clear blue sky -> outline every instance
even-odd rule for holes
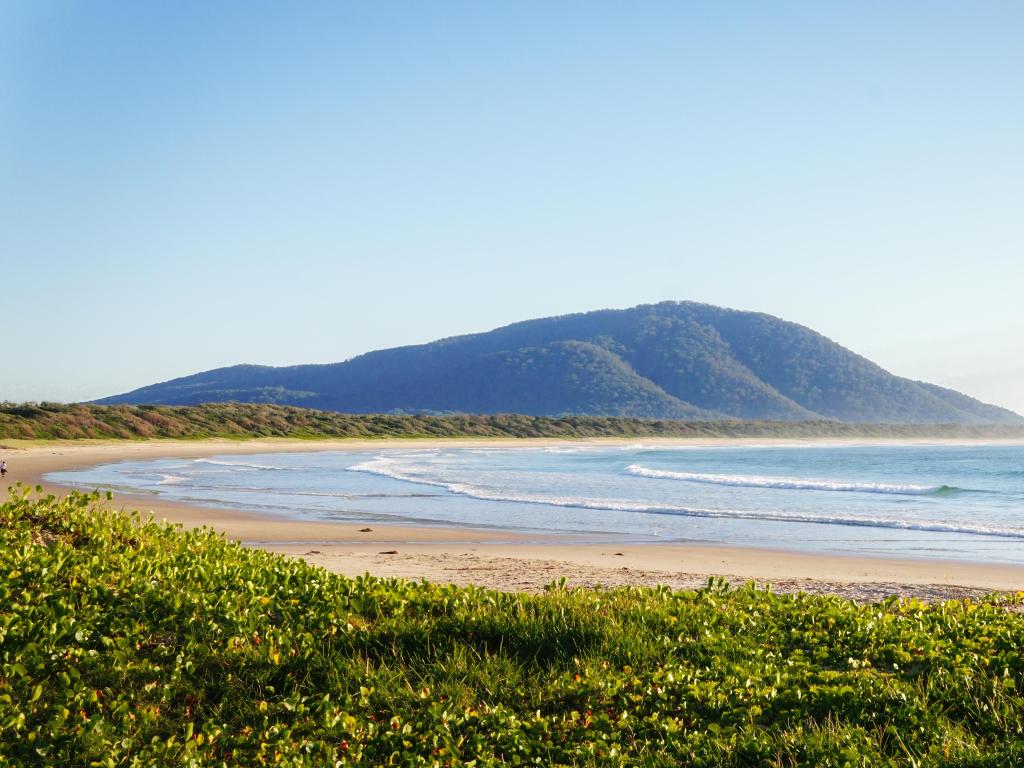
[[[927,378],[1024,412],[1024,6],[1014,2],[831,2],[501,3],[61,2],[6,0],[0,4],[0,399],[85,399],[239,361],[278,364],[338,361],[368,350],[486,329],[524,318],[685,298],[770,313],[810,326],[901,375]]]

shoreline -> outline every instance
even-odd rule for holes
[[[123,492],[115,496],[114,508],[134,510],[190,528],[207,525],[246,545],[304,558],[314,564],[347,576],[372,575],[482,586],[512,591],[541,591],[548,583],[564,578],[569,586],[634,586],[664,584],[677,588],[702,587],[712,575],[735,584],[754,581],[784,592],[802,591],[835,594],[860,600],[878,600],[890,595],[918,596],[927,599],[970,596],[990,591],[1015,591],[1024,588],[1024,566],[954,561],[809,553],[697,542],[597,543],[590,536],[450,527],[303,521],[255,512],[188,505]],[[3,485],[43,486],[44,492],[65,495],[71,488],[42,481],[46,473],[130,460],[208,457],[212,455],[372,450],[393,447],[521,447],[642,445],[733,446],[1024,444],[1022,440],[909,439],[617,438],[570,440],[555,438],[417,439],[295,440],[276,439],[177,441],[6,441],[0,450],[11,469]]]

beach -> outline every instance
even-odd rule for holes
[[[596,543],[581,535],[546,536],[490,529],[380,524],[369,526],[339,522],[299,521],[255,511],[217,509],[170,502],[149,496],[118,494],[112,503],[116,509],[133,510],[188,527],[209,526],[242,543],[296,557],[341,574],[424,579],[440,583],[473,584],[506,591],[540,592],[550,582],[564,579],[569,586],[643,586],[664,584],[676,589],[705,585],[709,577],[719,577],[735,584],[753,581],[779,591],[836,594],[865,602],[893,595],[914,596],[929,600],[976,595],[991,591],[1016,591],[1024,587],[1024,566],[886,557],[865,557],[695,543]],[[322,451],[351,451],[399,448],[617,445],[635,440],[386,440],[302,441],[274,440],[7,442],[0,451],[10,467],[7,484],[42,485],[47,493],[64,494],[70,489],[43,482],[46,473],[120,461]],[[741,445],[743,440],[685,439],[685,445]],[[803,445],[809,441],[750,439],[749,444]],[[644,439],[645,443],[671,445],[681,441]],[[933,444],[938,441],[914,440],[913,444]]]

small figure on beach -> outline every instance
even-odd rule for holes
[[[0,478],[4,477],[7,473],[7,468],[6,461],[0,461]]]

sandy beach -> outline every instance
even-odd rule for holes
[[[970,596],[992,591],[1014,591],[1024,588],[1024,567],[978,563],[813,554],[690,543],[608,545],[595,543],[581,536],[545,536],[477,529],[373,525],[371,530],[355,524],[297,521],[254,512],[187,506],[145,496],[117,495],[114,507],[140,511],[188,527],[208,525],[243,543],[306,559],[329,570],[351,576],[363,574],[478,585],[505,590],[540,591],[550,582],[563,578],[571,586],[614,586],[666,584],[674,588],[700,587],[713,575],[737,584],[752,580],[779,590],[837,594],[860,600],[876,600],[892,595],[912,595],[927,599]],[[400,446],[582,445],[564,440],[457,440],[373,441],[206,440],[127,442],[80,441],[35,443],[8,441],[0,448],[0,456],[11,466],[5,484],[42,485],[45,491],[63,495],[68,489],[43,482],[45,473],[120,461],[165,458],[197,458],[215,455],[377,449]],[[586,444],[667,444],[678,440],[603,439]],[[805,444],[810,441],[752,439],[728,444]],[[722,439],[686,439],[688,445],[721,445]],[[866,442],[827,440],[829,444]],[[915,444],[934,444],[938,441],[914,440]]]

